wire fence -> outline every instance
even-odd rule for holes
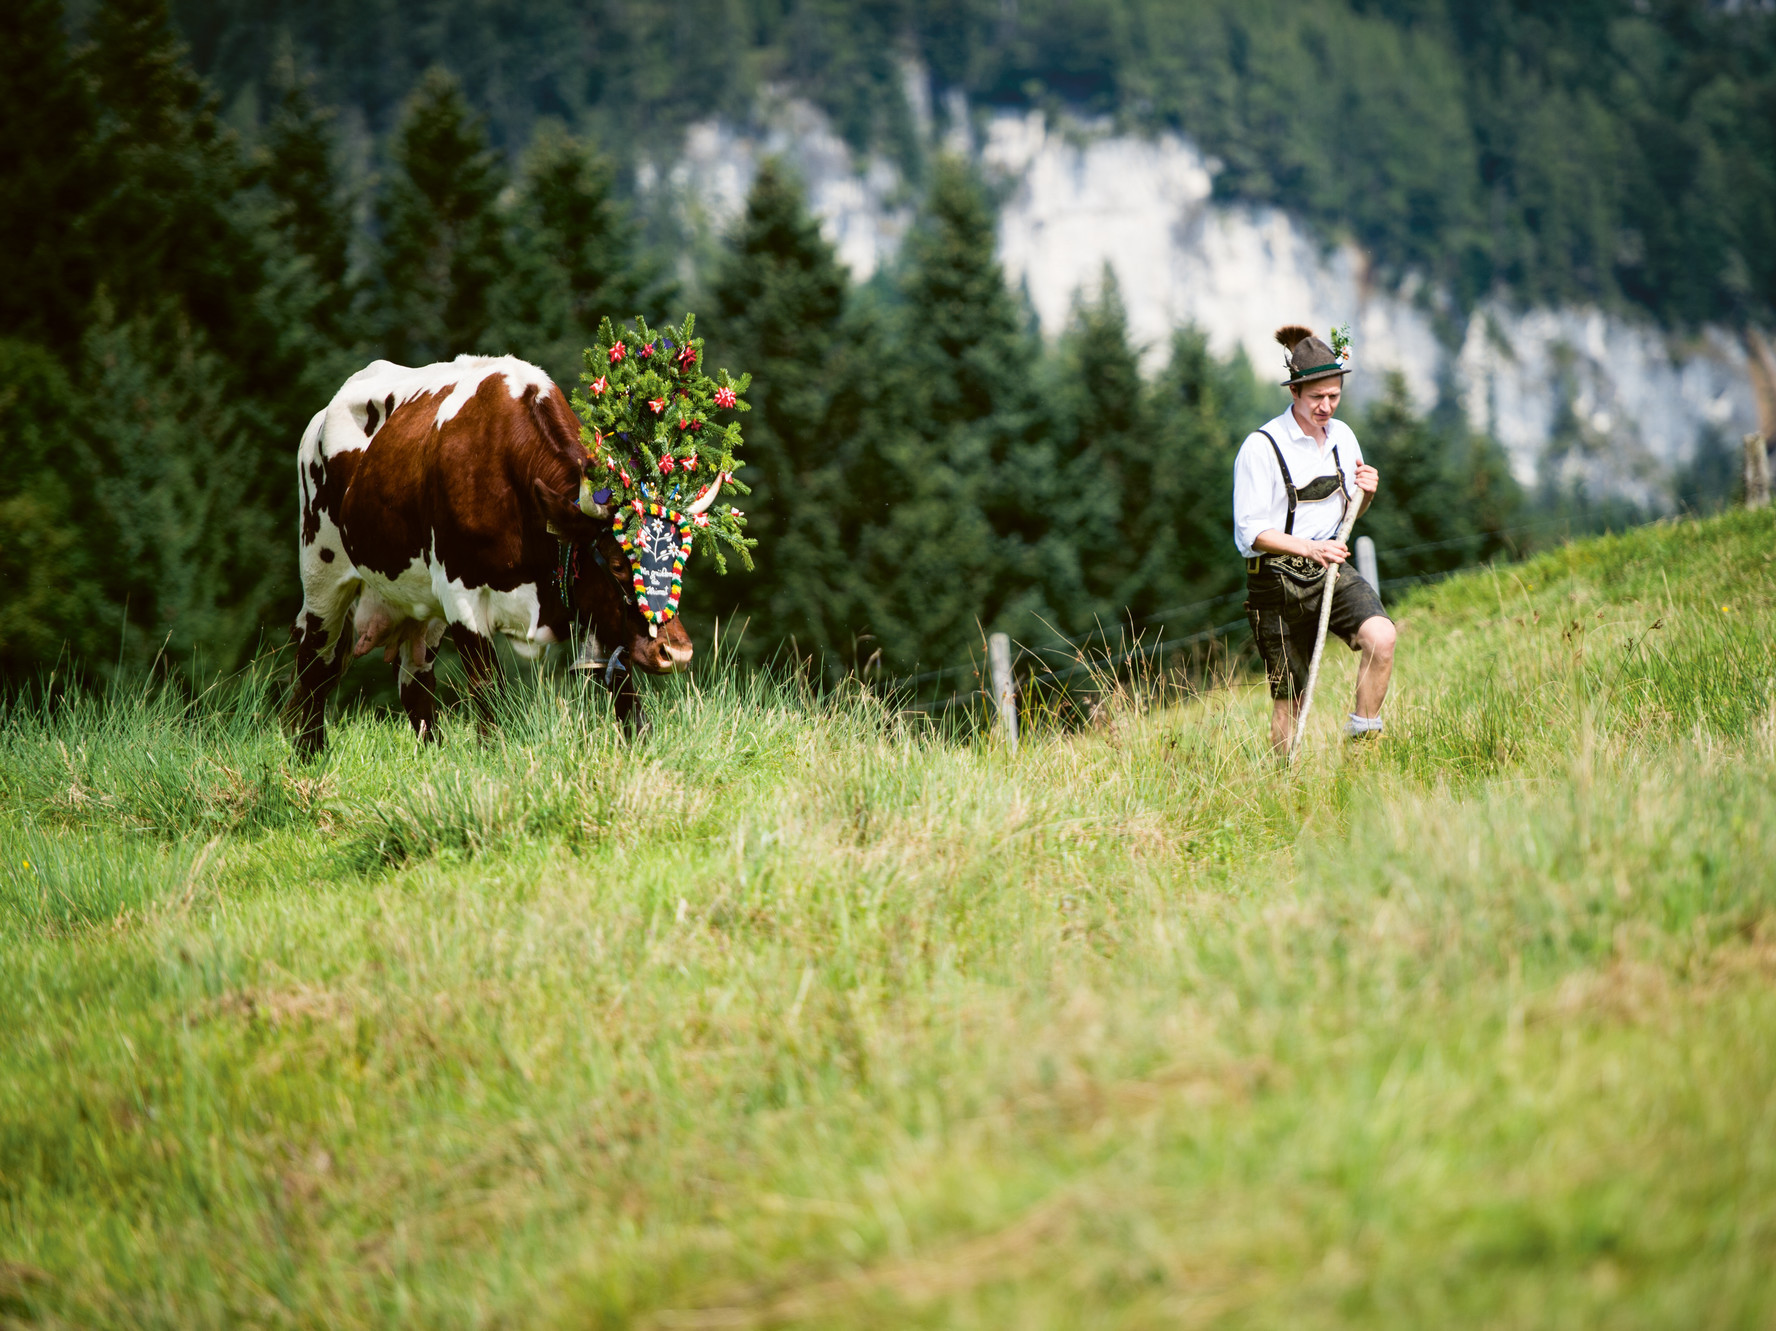
[[[1137,660],[1156,658],[1176,650],[1243,634],[1248,627],[1244,616],[1175,638],[1160,637],[1119,650],[1109,650],[1109,633],[1103,626],[1073,637],[1057,634],[1045,645],[1018,644],[1020,662],[1034,662],[1036,667],[1022,672],[1026,684],[1064,687],[1081,675],[1096,677],[1113,672]],[[946,712],[984,699],[980,665],[958,664],[885,681],[882,686],[887,693],[912,693],[910,710]],[[1477,546],[1487,540],[1571,526],[1571,518],[1548,518],[1497,531],[1377,550],[1377,562],[1454,548]],[[1167,621],[1198,616],[1219,606],[1244,601],[1247,592],[1243,589],[1159,610],[1128,623],[1131,631],[1145,625],[1162,625]],[[1433,584],[1475,567],[1471,564],[1445,570],[1381,579],[1381,590],[1400,590]],[[973,684],[967,687],[953,687],[945,697],[941,682],[950,679]],[[930,684],[940,684],[928,702],[920,702],[920,695]]]

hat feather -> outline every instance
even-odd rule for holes
[[[1278,329],[1274,335],[1277,342],[1287,351],[1292,352],[1297,345],[1313,335],[1310,329],[1296,325],[1288,325]]]

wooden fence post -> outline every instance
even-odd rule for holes
[[[1767,506],[1770,501],[1771,480],[1767,441],[1762,433],[1747,433],[1743,438],[1744,461],[1745,503],[1747,508],[1758,509]]]
[[[1355,543],[1355,555],[1359,574],[1365,579],[1376,593],[1379,600],[1381,595],[1375,546],[1371,536],[1358,537]]]
[[[1018,742],[1018,729],[1014,679],[1012,674],[1009,636],[1004,633],[993,633],[988,640],[989,656],[993,693],[997,708],[999,724],[1009,749],[1015,754]]]

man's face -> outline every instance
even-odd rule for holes
[[[1333,418],[1340,401],[1342,389],[1342,377],[1335,377],[1312,382],[1295,390],[1296,410],[1323,431]]]

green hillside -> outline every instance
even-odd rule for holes
[[[0,1318],[41,1326],[1765,1326],[1776,1313],[1776,1167],[1767,1145],[1776,1092],[1776,514],[1657,525],[1456,577],[1397,605],[1402,649],[1385,738],[1352,751],[1333,735],[1352,660],[1337,652],[1301,768],[1283,773],[1265,756],[1265,700],[1250,686],[1191,695],[1157,680],[1115,694],[1093,728],[1029,733],[1016,756],[850,692],[819,698],[710,665],[653,693],[659,729],[643,749],[621,745],[602,695],[523,680],[485,741],[454,716],[441,747],[418,748],[395,718],[348,715],[326,764],[293,765],[263,687],[8,706],[0,728]]]

